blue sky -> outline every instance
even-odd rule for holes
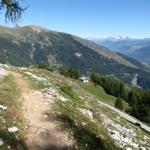
[[[19,24],[20,25],[28,25],[32,24],[42,26],[54,30],[70,33],[84,37],[107,37],[113,35],[126,35],[132,37],[150,37],[150,0],[42,0],[24,0],[25,5],[28,6],[28,10],[27,10]],[[0,22],[4,25],[3,19],[1,16]]]

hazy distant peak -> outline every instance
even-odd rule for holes
[[[95,38],[89,37],[86,39],[93,41],[110,41],[114,42],[123,41],[128,41],[141,40],[146,40],[150,39],[150,38],[142,38],[144,37],[139,38],[135,38],[127,36],[119,35],[113,35],[115,36],[111,36],[104,38],[99,37],[101,38]]]
[[[124,36],[119,35],[115,36],[111,36],[107,39],[118,40],[131,39],[127,36]]]
[[[105,41],[107,40],[112,41],[120,41],[127,40],[131,40],[133,39],[128,36],[116,35],[112,36],[107,37],[109,38],[102,38],[98,40]]]
[[[97,40],[104,41],[108,40],[111,41],[115,41],[128,40],[133,39],[128,36],[114,35],[116,36],[110,36],[106,38],[86,38],[93,41]]]

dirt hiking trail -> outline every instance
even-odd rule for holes
[[[63,130],[60,123],[55,119],[52,114],[50,115],[52,106],[46,102],[46,99],[41,91],[32,90],[30,89],[28,81],[19,73],[13,71],[11,73],[15,78],[18,85],[21,91],[21,95],[22,105],[23,115],[26,121],[25,125],[26,129],[25,142],[28,149],[29,150],[72,150],[73,148],[74,142],[65,129]]]

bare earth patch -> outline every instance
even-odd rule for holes
[[[68,150],[73,149],[74,141],[65,129],[62,129],[61,124],[61,123],[57,121],[53,115],[46,115],[52,112],[52,103],[48,103],[47,99],[41,91],[30,90],[28,83],[23,77],[22,75],[18,73],[12,72],[12,73],[16,79],[18,84],[21,89],[22,93],[21,92],[23,102],[22,104],[24,117],[26,120],[26,129],[25,142],[29,150],[58,150]]]

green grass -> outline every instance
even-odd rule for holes
[[[92,83],[80,83],[81,87],[83,88],[90,93],[97,99],[101,101],[114,106],[116,99],[116,98],[110,95],[106,94],[106,92],[102,89],[103,88],[99,86]]]
[[[58,101],[56,105],[56,111],[61,113],[61,115],[59,117],[64,124],[64,126],[68,128],[68,129],[75,139],[77,143],[78,150],[93,150],[91,149],[98,150],[111,150],[118,149],[111,138],[109,136],[106,130],[103,126],[99,126],[99,122],[97,122],[93,121],[86,117],[76,108],[69,102],[61,103],[63,102]],[[87,124],[83,126],[83,122]]]
[[[8,128],[14,126],[18,126],[16,127],[21,128],[22,119],[21,121],[20,117],[21,118],[19,115],[19,104],[17,100],[19,96],[19,89],[18,89],[14,79],[13,76],[9,75],[2,80],[0,80],[0,104],[6,106],[7,106],[7,110],[1,110],[0,113],[0,139],[1,137],[4,141],[4,146],[0,147],[0,149],[5,150],[6,150],[8,145],[9,145],[14,149],[16,149],[18,145],[22,145],[23,142],[19,139],[21,139],[21,134],[20,130],[19,132],[15,134],[11,133],[8,132]]]
[[[57,76],[50,72],[44,70],[38,69],[39,70],[35,70],[31,73],[35,74],[39,74],[47,78],[49,82],[58,87],[59,92],[63,94],[64,96],[68,98],[68,102],[63,102],[57,101],[56,106],[56,113],[62,113],[62,116],[60,116],[61,120],[68,129],[73,135],[77,142],[78,149],[81,150],[90,150],[94,148],[96,150],[102,149],[103,150],[107,149],[111,149],[111,147],[116,148],[113,141],[110,138],[107,132],[104,128],[105,127],[99,128],[99,123],[95,123],[91,121],[86,117],[81,114],[79,110],[80,108],[89,109],[87,104],[85,100],[81,99],[75,87],[76,83],[72,85],[71,86],[72,80],[69,78],[62,81],[60,81],[61,77],[57,72]],[[44,88],[40,85],[37,85],[37,83],[33,82],[31,78],[31,83],[35,86],[41,87]],[[84,127],[82,126],[82,122],[86,122],[88,126]],[[105,139],[102,138],[105,137]]]
[[[30,88],[35,90],[39,90],[44,89],[49,87],[49,86],[48,82],[44,81],[39,81],[33,78],[28,75],[24,74],[23,72],[19,71],[19,73],[20,73],[25,77],[28,79]],[[32,71],[28,71],[35,75],[39,76],[40,77],[44,77],[43,75],[43,71],[46,72],[44,71],[46,70],[42,69],[35,70],[33,67]]]
[[[58,73],[56,72],[52,72],[42,69],[32,69],[32,73],[36,75],[40,75],[48,80],[48,84],[52,84],[54,87],[58,88],[57,90],[65,97],[69,100],[65,102],[57,101],[56,104],[56,113],[61,116],[60,117],[61,120],[67,128],[73,135],[76,141],[77,141],[77,145],[79,150],[87,150],[96,149],[94,150],[103,149],[113,149],[119,149],[114,145],[115,141],[111,139],[109,135],[108,136],[108,132],[103,125],[103,121],[101,117],[102,116],[104,115],[105,117],[110,119],[117,123],[121,124],[123,127],[124,125],[128,128],[132,128],[136,130],[136,126],[133,125],[129,123],[125,120],[121,118],[118,120],[116,120],[116,116],[118,116],[116,113],[110,110],[106,107],[104,107],[98,104],[98,101],[101,101],[110,105],[114,106],[116,99],[116,98],[110,95],[106,94],[104,90],[99,86],[96,86],[92,83],[81,83],[80,81],[71,79],[70,78],[66,78],[62,76]],[[82,114],[79,109],[81,109],[82,108],[90,110],[91,110],[94,116],[94,121],[91,120]],[[33,79],[29,79],[31,82],[33,87],[38,90],[47,87],[42,83],[36,83]],[[138,130],[137,131],[138,138],[142,140],[143,135],[146,135],[144,131]],[[83,122],[87,123],[84,127],[83,124],[82,126]],[[95,117],[97,116],[95,115],[100,114],[100,116]]]
[[[71,86],[65,85],[61,85],[60,88],[61,91],[69,97],[72,104],[72,106],[76,107],[75,108],[79,107],[82,108],[86,108],[86,105],[84,101],[80,99],[80,98],[74,90],[73,92],[73,88],[72,90]]]
[[[73,135],[73,136],[77,142],[77,146],[79,150],[92,150],[90,149],[99,150],[104,150],[117,149],[116,145],[115,145],[113,140],[109,137],[108,133],[102,124],[102,122],[93,121],[82,114],[79,109],[83,108],[85,109],[89,109],[89,105],[88,107],[87,102],[85,104],[85,100],[81,99],[77,92],[76,93],[72,87],[66,84],[64,85],[59,85],[61,91],[67,96],[69,100],[67,102],[63,102],[57,101],[56,106],[56,110],[57,114],[59,111],[61,114],[59,117],[64,124]],[[83,124],[82,126],[83,122],[87,124],[84,127]],[[99,125],[101,124],[102,126]]]
[[[112,142],[113,144],[113,142],[110,138],[108,134],[108,131],[105,130],[102,124],[102,120],[97,118],[93,118],[96,119],[98,119],[97,122],[93,123],[93,121],[91,124],[90,120],[86,120],[82,114],[79,114],[79,113],[78,109],[74,109],[80,107],[80,102],[79,100],[79,105],[76,105],[79,107],[74,107],[74,105],[72,105],[72,102],[68,102],[64,105],[61,105],[60,109],[63,114],[66,118],[64,120],[68,125],[75,138],[78,142],[80,149],[89,149],[93,148],[96,149],[95,146],[96,146],[98,150],[99,144],[98,146],[96,141],[100,141],[98,143],[100,144],[102,141],[104,147],[102,148],[105,148],[105,144],[108,145]],[[96,86],[90,83],[86,84],[84,83],[83,85],[87,87],[88,87],[87,93],[85,92],[83,96],[83,97],[85,100],[84,96],[88,94],[88,92],[92,93],[91,99],[89,96],[88,105],[90,107],[84,107],[88,109],[90,109],[95,114],[105,114],[105,116],[109,118],[115,122],[120,124],[123,126],[125,125],[128,129],[133,128],[137,134],[138,136],[134,139],[143,140],[143,135],[147,135],[149,137],[144,131],[136,129],[137,127],[134,125],[121,118],[116,122],[115,117],[116,119],[117,114],[110,110],[109,110],[105,107],[99,106],[97,102],[99,99],[103,97],[107,98],[107,97],[111,99],[112,98],[114,99],[115,97],[110,96],[106,94],[99,86]],[[76,92],[76,96],[73,96],[74,88],[68,87],[65,86],[63,90],[68,95],[73,99],[78,96],[79,98],[78,94],[79,94],[83,95],[80,93],[78,93],[82,88],[77,91]],[[104,141],[100,139],[96,138],[99,134],[100,135],[106,139],[108,139],[105,141],[104,139]],[[81,122],[85,122],[89,125],[83,128],[81,124],[83,123]],[[96,99],[92,98],[93,96],[98,98]],[[107,149],[111,149],[112,148],[108,146]],[[101,93],[97,95],[97,91],[98,93],[100,91]],[[107,141],[111,141],[110,143],[105,142]],[[79,126],[74,126],[74,124],[76,124]],[[74,116],[77,115],[78,113],[78,116]],[[106,103],[107,102],[103,101],[104,102]],[[91,146],[92,144],[93,146],[93,147]],[[92,123],[92,128],[91,126]],[[93,141],[94,138],[94,143]]]
[[[18,96],[19,92],[18,91],[17,86],[14,81],[14,78],[12,76],[8,76],[6,77],[2,80],[0,82],[1,86],[0,84],[0,101],[2,105],[3,103],[7,105],[11,105],[14,104],[15,101]]]
[[[29,81],[30,85],[30,88],[35,90],[39,90],[44,89],[49,87],[50,86],[46,83],[42,81],[37,81],[33,80],[30,78],[31,79],[28,78],[30,82]]]

